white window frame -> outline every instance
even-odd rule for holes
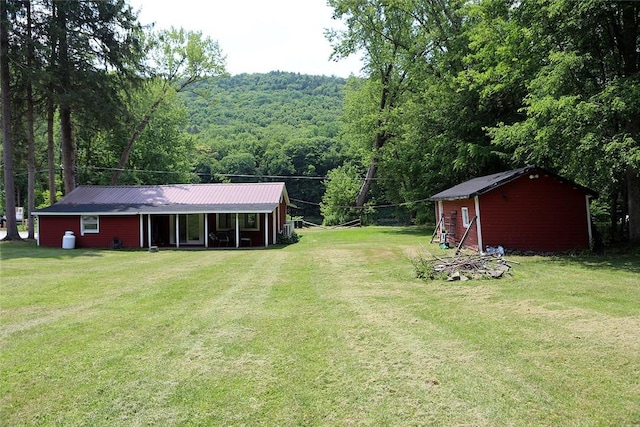
[[[81,235],[90,234],[99,234],[100,230],[99,224],[100,220],[99,219],[99,215],[83,215],[80,217]],[[91,220],[95,217],[95,221]]]
[[[469,213],[468,207],[462,207],[461,209],[461,213],[463,224],[464,227],[467,228],[470,226]]]
[[[259,231],[260,229],[259,213],[239,213],[238,216],[239,223],[239,227],[241,231]],[[235,214],[216,214],[216,222],[218,231],[230,231],[236,228],[233,221],[235,220]],[[227,227],[223,227],[221,219],[221,215],[230,215],[230,223],[232,224],[227,224]],[[248,221],[249,215],[255,216],[255,222],[253,227],[249,227],[249,223]]]
[[[241,215],[240,220],[241,226],[241,230],[250,231],[259,231],[260,229],[259,213],[246,213]],[[253,222],[253,227],[250,227],[251,224],[249,222],[249,216],[253,216],[254,221]]]

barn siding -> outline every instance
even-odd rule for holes
[[[99,216],[99,233],[95,234],[85,234],[83,237],[80,233],[80,216],[45,216],[43,215],[39,217],[39,226],[40,246],[53,247],[61,247],[62,243],[62,237],[66,231],[72,231],[76,237],[76,248],[110,248],[114,237],[118,237],[124,246],[130,248],[139,247],[140,238],[139,235],[139,218],[137,215],[125,216]]]
[[[508,249],[542,251],[562,251],[574,249],[589,249],[589,241],[585,193],[572,185],[561,181],[554,177],[539,173],[538,178],[530,179],[528,175],[524,175],[479,197],[482,226],[483,244],[491,246],[501,245]]]
[[[40,246],[62,248],[62,239],[66,231],[72,231],[76,236],[80,236],[80,218],[77,216],[72,217],[66,216],[38,216],[38,228],[39,242]]]
[[[467,207],[469,212],[469,221],[471,221],[476,214],[475,207],[475,203],[473,199],[463,199],[461,200],[443,201],[443,213],[445,217],[445,227],[448,236],[447,241],[452,245],[458,245],[467,229],[463,226],[462,207]],[[473,249],[478,249],[478,238],[476,226],[474,222],[465,240],[464,246]],[[452,216],[452,212],[455,212],[455,228],[452,230],[450,220]]]

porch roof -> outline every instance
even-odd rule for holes
[[[270,213],[283,201],[289,206],[289,200],[284,182],[271,183],[205,184],[190,184],[147,186],[82,186],[78,187],[57,203],[49,207],[34,211],[34,215],[79,215],[83,214],[112,215],[157,214],[216,213]]]

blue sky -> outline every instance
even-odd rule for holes
[[[331,19],[332,9],[326,5],[326,0],[128,0],[134,9],[140,11],[140,21],[144,24],[155,22],[157,29],[164,29],[172,26],[186,30],[199,31],[217,41],[227,58],[227,69],[231,74],[248,73],[264,73],[275,70],[317,75],[331,75],[346,77],[351,74],[360,75],[361,64],[358,57],[352,57],[338,62],[330,61],[331,46],[324,36],[325,28],[342,28],[342,23]]]

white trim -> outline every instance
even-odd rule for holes
[[[79,216],[80,222],[80,231],[82,237],[86,234],[99,234],[100,232],[100,215],[81,215]],[[95,217],[96,219],[96,229],[86,229],[84,219],[86,217]]]
[[[274,211],[272,215],[272,221],[273,225],[272,232],[273,239],[272,240],[272,244],[276,244],[277,242],[277,233],[281,232],[280,225],[281,224],[279,220],[280,215],[275,216],[280,211],[279,207],[274,210]]]
[[[590,200],[591,196],[589,195],[585,195],[586,207],[587,221],[588,231],[589,245],[591,245],[593,238],[592,230],[592,226],[590,210]]]
[[[141,249],[144,245],[144,219],[143,215],[140,215],[139,218],[140,219],[139,224],[139,239],[140,247]]]
[[[481,254],[483,251],[483,241],[481,223],[480,213],[479,198],[480,197],[476,196],[474,198],[475,205],[476,225],[478,245],[478,250]]]
[[[469,208],[465,206],[466,207],[461,207],[461,211],[462,223],[464,228],[468,228],[469,227],[471,223],[469,215]]]
[[[36,236],[37,247],[38,246],[40,246],[40,236],[41,232],[40,228],[39,219],[37,216],[35,218],[36,222],[35,224],[37,227],[38,232]]]
[[[176,214],[175,217],[175,238],[176,248],[179,248],[179,215]]]
[[[148,247],[151,248],[152,244],[152,234],[151,215],[149,214],[147,215],[148,229]]]
[[[235,242],[236,248],[239,248],[240,241],[240,237],[239,218],[239,213],[236,213],[235,218]]]
[[[268,247],[269,243],[268,216],[268,214],[265,214],[264,218],[264,226],[265,230],[264,233],[265,243],[265,247]]]
[[[262,209],[226,209],[222,210],[212,209],[186,210],[180,210],[176,211],[170,210],[155,210],[151,211],[143,210],[120,212],[91,211],[83,212],[34,212],[32,216],[90,216],[94,215],[103,216],[134,216],[143,214],[160,215],[173,215],[196,214],[233,214],[238,213],[245,214],[249,214],[253,213],[257,214],[264,213],[271,213],[274,209],[270,207],[266,207]]]
[[[209,246],[208,241],[209,241],[208,222],[208,214],[204,214],[203,219],[204,217],[204,242],[205,248],[208,248]]]

